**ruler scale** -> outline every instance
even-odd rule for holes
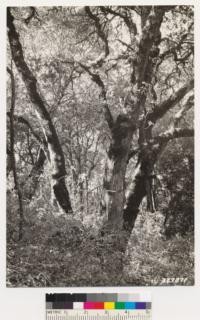
[[[141,294],[137,294],[124,295],[120,294],[52,294],[46,294],[46,320],[151,320],[151,302],[150,295],[145,293]]]
[[[110,311],[106,314],[103,312],[92,310],[88,313],[87,314],[80,310],[74,314],[74,311],[70,311],[68,312],[61,310],[52,310],[51,312],[47,311],[46,315],[46,319],[49,320],[113,320],[150,320],[151,316],[150,311],[147,311],[141,310],[138,312],[132,311],[128,312],[122,311],[121,310],[116,312],[112,311]]]

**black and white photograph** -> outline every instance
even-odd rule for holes
[[[6,113],[7,129],[6,172],[7,176],[6,241],[7,252],[6,275],[7,287],[153,286],[194,286],[194,273],[194,60],[194,7],[190,5],[110,5],[96,6],[27,6],[7,7],[7,108]]]

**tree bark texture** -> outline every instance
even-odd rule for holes
[[[125,197],[124,190],[125,192],[125,176],[130,149],[133,131],[130,120],[125,116],[118,116],[112,130],[112,140],[107,156],[103,185],[104,196],[103,203],[103,209],[106,213],[106,214],[110,227],[115,229],[121,228],[123,223],[123,219],[122,215]]]
[[[152,162],[151,167],[146,159],[141,158],[138,162],[134,172],[132,181],[127,191],[123,217],[123,224],[124,230],[125,230],[129,233],[131,233],[135,223],[137,217],[139,212],[139,208],[145,196],[147,196],[147,200],[152,195],[151,184],[150,186],[151,180],[151,176],[153,169],[153,164]]]
[[[64,154],[63,153],[56,130],[54,126],[49,113],[42,98],[38,92],[37,85],[37,81],[24,59],[23,50],[20,41],[19,36],[16,30],[14,23],[14,18],[12,15],[11,10],[12,9],[8,8],[7,22],[8,28],[8,35],[11,51],[12,57],[15,63],[17,70],[21,74],[31,101],[35,108],[36,113],[42,127],[44,134],[49,154],[51,169],[52,189],[60,209],[66,213],[68,213],[72,211],[70,199],[68,191],[65,182],[65,175],[66,175]]]

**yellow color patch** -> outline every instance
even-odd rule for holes
[[[115,309],[115,303],[113,302],[104,302],[104,309],[108,310]]]

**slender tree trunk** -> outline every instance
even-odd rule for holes
[[[8,147],[7,145],[7,151],[6,166],[6,174],[8,179],[10,173],[12,170],[12,164],[11,155],[11,151]]]
[[[13,60],[14,60],[17,70],[21,74],[31,101],[35,108],[36,113],[42,127],[44,134],[49,154],[51,169],[52,190],[60,209],[66,213],[68,213],[72,211],[70,199],[68,191],[65,182],[65,175],[66,175],[64,154],[63,153],[56,130],[54,126],[49,113],[46,108],[45,104],[37,89],[37,81],[28,66],[24,59],[23,50],[20,41],[19,36],[16,30],[14,23],[14,18],[11,13],[11,9],[8,7],[7,25],[8,23],[8,36]]]
[[[86,209],[86,213],[88,214],[89,210],[89,180],[87,176],[85,180],[86,188],[85,187],[86,191],[86,195],[85,193],[86,203],[86,207],[85,205]]]
[[[154,182],[153,171],[148,178],[146,182],[147,201],[147,211],[154,212],[156,211],[156,203],[154,184]]]
[[[11,79],[11,99],[10,118],[10,158],[14,181],[14,188],[16,191],[18,199],[19,205],[19,240],[21,240],[23,236],[24,216],[22,199],[22,195],[18,181],[17,171],[16,166],[15,152],[14,148],[15,142],[14,121],[15,101],[15,82],[13,72],[8,67],[7,70],[9,72]]]

